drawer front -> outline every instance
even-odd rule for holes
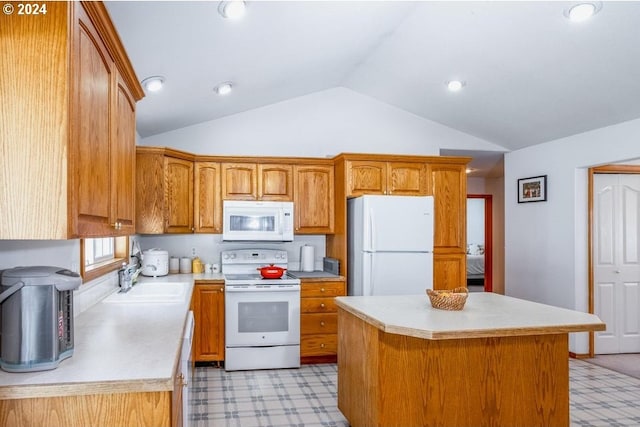
[[[342,296],[346,295],[345,284],[344,282],[327,282],[305,283],[303,281],[301,289],[301,298],[310,297],[327,297]]]
[[[301,313],[312,313],[337,312],[335,301],[333,297],[324,298],[320,297],[308,297],[306,298],[301,298],[300,302],[301,304]]]
[[[316,335],[307,335],[301,337],[301,356],[316,356],[337,354],[337,334],[318,334]]]
[[[326,334],[337,333],[337,314],[329,313],[331,314],[305,314],[301,315],[301,335],[314,334]]]

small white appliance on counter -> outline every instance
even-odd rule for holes
[[[223,205],[223,241],[293,241],[294,231],[293,202],[271,202],[249,201],[234,201],[224,200]]]
[[[222,270],[225,280],[225,369],[229,371],[241,370],[288,368],[300,368],[300,280],[286,275],[276,279],[265,279],[257,272],[259,268],[272,265],[277,269],[287,269],[287,251],[271,249],[239,249],[221,252]]]
[[[407,196],[384,196],[370,195],[348,200],[348,295],[401,295],[424,294],[426,289],[433,289],[433,247],[434,201],[432,196],[417,197]]]
[[[154,277],[167,275],[169,271],[169,256],[168,251],[157,248],[153,248],[143,252],[142,261],[142,269],[140,273],[144,276]]]

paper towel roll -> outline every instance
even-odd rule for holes
[[[314,271],[314,266],[315,250],[314,246],[308,245],[301,246],[300,265],[301,270],[305,272],[309,272]]]

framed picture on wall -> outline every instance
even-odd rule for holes
[[[518,179],[518,203],[547,201],[547,175],[542,176],[532,177],[528,178]]]

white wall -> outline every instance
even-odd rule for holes
[[[333,156],[341,152],[437,155],[442,148],[489,150],[504,151],[502,147],[436,123],[344,88],[333,88],[212,121],[141,139],[139,143],[143,145],[171,147],[198,154],[221,155],[309,156],[316,157]]]
[[[505,154],[505,293],[512,296],[587,312],[588,303],[587,192],[587,167],[629,160],[640,157],[640,119],[639,119],[534,146]],[[518,204],[515,191],[517,179],[540,175],[548,175],[547,202],[542,202]],[[570,349],[577,353],[588,353],[587,334],[571,334]]]
[[[467,194],[492,194],[492,253],[493,257],[492,266],[492,291],[496,293],[504,294],[504,208],[504,178],[479,178],[469,177],[467,181]]]
[[[485,224],[484,216],[485,204],[484,199],[479,199],[475,198],[473,199],[467,199],[467,244],[479,244],[484,245],[484,238],[485,232],[484,228]]]

